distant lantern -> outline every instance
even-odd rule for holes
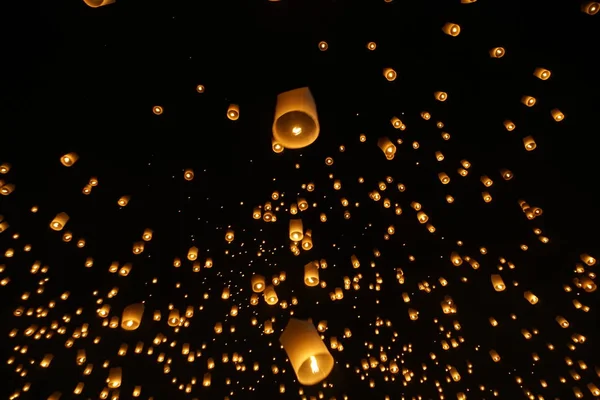
[[[76,153],[72,152],[61,156],[60,161],[64,166],[69,167],[73,166],[77,161],[79,157]]]
[[[123,196],[119,198],[117,202],[119,206],[124,207],[129,203],[130,197],[131,196]]]
[[[459,35],[461,31],[461,29],[459,25],[454,23],[446,23],[442,28],[443,32],[450,36],[451,36],[455,37]]]
[[[65,226],[69,219],[69,217],[66,213],[62,212],[58,214],[57,214],[51,222],[50,225],[51,229],[57,231],[61,231]]]
[[[551,110],[551,114],[554,120],[558,122],[563,121],[565,117],[563,113],[558,109],[557,110],[556,108]]]
[[[499,274],[492,274],[491,277],[491,281],[495,291],[500,292],[505,290],[506,286],[502,278]]]
[[[186,169],[184,172],[184,178],[186,181],[190,181],[194,179],[194,171],[191,169]]]
[[[108,376],[107,381],[108,386],[112,389],[116,389],[120,387],[121,386],[122,374],[122,370],[119,366],[114,368],[110,368]]]
[[[161,106],[156,105],[155,107],[154,105],[152,110],[155,115],[162,115],[164,111],[163,107]]]
[[[372,51],[376,49],[377,46],[375,42],[369,42],[367,45],[367,49]]]
[[[196,91],[201,94],[205,92],[205,86],[200,84],[196,86]]]
[[[289,226],[289,239],[292,241],[297,242],[302,240],[304,236],[303,229],[303,224],[301,219],[290,219]]]
[[[434,93],[435,99],[442,102],[447,100],[448,96],[446,92],[440,91],[438,91]]]
[[[122,329],[127,330],[136,330],[140,326],[145,307],[143,303],[136,303],[128,306],[124,309],[121,320],[121,325]]]
[[[328,48],[329,47],[327,42],[325,41],[320,41],[318,45],[320,51],[326,51]]]
[[[521,98],[521,102],[528,107],[533,107],[536,103],[537,101],[535,97],[531,96],[524,96]]]
[[[227,111],[227,116],[230,120],[234,121],[239,119],[240,109],[239,111],[239,106],[236,104],[230,104]]]
[[[304,281],[306,286],[313,287],[319,285],[319,261],[313,261],[305,265],[304,270]]]
[[[490,50],[490,57],[495,58],[502,58],[505,54],[505,49],[502,47],[495,47]]]
[[[297,149],[306,147],[312,144],[319,136],[320,128],[315,101],[308,87],[304,87],[282,93],[278,95],[273,126],[272,128],[274,140],[285,148],[292,149]]]
[[[546,80],[550,78],[551,76],[551,71],[548,70],[544,68],[536,68],[534,71],[534,76],[542,80]]]
[[[394,81],[397,77],[397,73],[394,69],[390,68],[384,68],[383,73],[384,77],[389,81]]]
[[[516,126],[513,122],[509,120],[505,120],[503,124],[507,131],[513,131],[516,127]]]
[[[584,2],[586,3],[582,4],[581,8],[583,12],[589,15],[596,15],[600,10],[600,3],[596,2]]]
[[[313,324],[309,321],[305,321],[293,318],[291,318],[279,339],[287,355],[300,384],[307,386],[315,385],[327,378],[334,366],[334,360]]]
[[[386,158],[391,159],[393,158],[396,152],[396,146],[392,143],[388,137],[383,137],[378,139],[378,147],[382,150],[386,157]]]
[[[272,149],[274,153],[279,153],[283,152],[284,148],[279,142],[278,143],[274,137],[272,137]]]
[[[264,291],[265,287],[265,281],[264,276],[260,275],[253,275],[251,279],[251,283],[253,292],[258,293],[260,293]]]
[[[278,297],[273,286],[269,284],[265,289],[263,293],[265,300],[269,305],[273,305],[277,304],[278,300]]]
[[[93,8],[97,8],[103,6],[109,5],[115,3],[115,0],[84,0],[84,3],[90,7]]]
[[[179,310],[174,308],[169,312],[168,321],[168,325],[172,327],[179,325],[180,319],[180,317]]]
[[[523,142],[524,146],[527,151],[531,151],[536,149],[537,145],[534,140],[532,136],[528,136],[524,138],[523,137]]]
[[[198,255],[198,248],[194,246],[193,246],[189,248],[187,256],[188,260],[193,261],[194,261],[197,259]]]

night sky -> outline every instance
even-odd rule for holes
[[[376,399],[590,399],[600,397],[600,370],[595,257],[600,257],[597,234],[600,218],[597,202],[598,39],[600,34],[600,4],[569,0],[334,1],[245,1],[121,0],[97,8],[75,0],[21,4],[12,39],[6,45],[1,101],[0,188],[0,339],[2,398],[46,400],[89,399],[145,399]],[[272,140],[277,94],[308,86],[317,106],[320,135],[310,146],[275,153]],[[291,318],[311,320],[336,363],[328,378],[314,386],[302,386],[279,339]],[[146,307],[138,330],[121,328],[124,308],[141,303]],[[261,292],[253,295],[252,277],[259,275],[275,290],[279,302],[270,306]],[[289,224],[299,218],[313,248],[290,240]],[[305,265],[317,261],[320,285],[305,285]],[[393,159],[387,159],[379,144],[384,137],[396,146]],[[60,231],[50,226],[61,212],[70,217]],[[106,380],[121,367],[118,389]],[[461,28],[455,37],[443,31],[448,23]],[[231,104],[239,107],[239,119],[228,119]],[[169,322],[172,309],[180,311],[176,325]],[[394,80],[386,80],[386,67],[396,71]],[[305,199],[308,209],[295,212]]]

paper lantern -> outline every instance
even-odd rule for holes
[[[58,231],[62,230],[68,221],[69,217],[66,213],[62,212],[58,214],[57,214],[52,221],[51,220],[50,226],[52,230]]]
[[[227,111],[227,118],[234,121],[239,119],[240,110],[239,109],[239,105],[235,104],[230,104]]]
[[[90,7],[95,8],[115,3],[115,0],[84,0],[84,3]]]
[[[110,369],[108,374],[107,383],[110,388],[113,389],[119,388],[121,386],[122,374],[122,370],[120,367],[116,367]]]
[[[384,68],[383,73],[384,77],[389,81],[394,81],[397,77],[397,73],[394,69],[390,68]]]
[[[285,92],[278,95],[273,126],[273,137],[275,141],[285,148],[294,149],[304,148],[311,144],[318,138],[320,130],[315,101],[308,87],[304,87]]]
[[[253,292],[258,293],[260,293],[264,291],[265,287],[265,281],[263,276],[261,275],[253,275],[251,279],[252,288]]]
[[[319,270],[318,272],[319,265],[319,261],[313,261],[305,265],[304,270],[304,281],[306,286],[313,287],[319,285]]]
[[[502,58],[505,54],[505,49],[502,47],[494,47],[496,48],[492,48],[489,53],[491,58]]]
[[[311,386],[317,384],[327,378],[334,366],[334,360],[327,348],[321,339],[317,330],[311,322],[291,318],[279,339],[287,355],[300,384],[307,386]]]
[[[126,307],[123,312],[122,317],[121,325],[122,329],[127,330],[135,330],[140,326],[145,307],[143,303],[135,303],[137,304],[132,304]]]
[[[303,229],[303,224],[301,219],[290,219],[289,226],[289,236],[290,240],[297,242],[302,240],[304,236]]]
[[[63,166],[70,167],[72,166],[76,163],[79,158],[79,157],[76,153],[72,152],[61,156],[60,160]]]

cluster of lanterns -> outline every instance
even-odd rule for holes
[[[35,289],[22,291],[13,317],[28,321],[23,328],[11,327],[8,336],[15,344],[7,362],[24,382],[9,398],[16,399],[30,391],[33,384],[28,380],[30,364],[46,369],[55,365],[60,353],[29,354],[34,341],[64,338],[65,351],[74,350],[75,363],[85,378],[98,370],[94,366],[100,364],[105,385],[95,397],[114,400],[142,396],[143,386],[136,381],[127,394],[120,392],[129,376],[118,359],[132,353],[156,357],[165,375],[171,374],[176,348],[189,364],[206,357],[206,369],[200,379],[194,377],[187,382],[173,378],[170,382],[185,393],[194,396],[198,390],[212,386],[215,359],[204,355],[208,340],[237,331],[234,323],[222,321],[213,324],[214,337],[202,338],[203,344],[178,343],[178,334],[192,324],[195,313],[204,310],[204,305],[193,304],[179,309],[172,304],[160,309],[149,310],[145,299],[125,305],[114,300],[123,287],[114,286],[104,297],[94,290],[95,311],[91,313],[82,306],[55,319],[57,310],[71,297],[70,292],[64,292],[59,299],[33,305],[32,301],[52,284],[48,274],[53,267],[36,260],[29,267],[30,274],[41,277]],[[439,355],[465,345],[468,341],[462,330],[459,304],[448,292],[453,285],[467,284],[465,269],[484,274],[492,296],[503,296],[517,292],[523,307],[544,307],[534,288],[524,288],[507,273],[518,268],[516,263],[501,255],[492,261],[486,247],[479,247],[479,254],[472,254],[459,239],[454,250],[441,257],[448,260],[448,275],[463,275],[454,281],[441,276],[416,280],[401,268],[394,269],[399,297],[407,308],[401,315],[411,324],[419,324],[425,317],[433,320],[440,333],[439,349],[430,351],[420,373],[405,365],[406,355],[413,352],[413,343],[404,345],[401,352],[393,355],[389,346],[376,345],[372,337],[390,329],[390,343],[396,342],[399,335],[391,321],[375,316],[363,338],[368,353],[354,364],[338,365],[355,373],[372,388],[377,386],[376,372],[387,382],[396,382],[405,387],[416,381],[425,383],[429,366],[443,367],[447,383],[460,382],[463,376],[473,374],[474,364],[444,363]],[[380,235],[382,241],[391,241],[397,229],[392,220],[405,217],[399,195],[410,195],[410,189],[390,174],[375,183],[358,176],[366,194],[362,199],[350,199],[350,195],[341,192],[348,178],[327,173],[332,186],[323,190],[311,181],[302,186],[303,192],[290,202],[283,197],[293,189],[282,187],[272,193],[264,204],[256,205],[247,219],[269,223],[288,242],[291,252],[289,268],[302,269],[303,283],[307,291],[329,290],[325,297],[339,305],[345,293],[366,290],[381,291],[384,284],[383,273],[376,272],[373,282],[365,284],[365,268],[377,268],[382,252],[375,248],[369,262],[352,253],[344,264],[329,268],[326,258],[311,257],[312,261],[302,263],[297,261],[302,254],[317,253],[313,233],[333,218],[349,221],[363,199],[379,210],[388,222]],[[241,289],[233,294],[230,286],[223,287],[219,301],[228,301],[237,296],[237,302],[230,307],[227,317],[231,320],[251,309],[258,309],[261,297],[269,310],[278,309],[284,316],[285,328],[274,315],[259,324],[254,312],[251,326],[261,325],[265,337],[276,333],[286,365],[274,363],[269,367],[273,376],[285,372],[288,365],[301,386],[319,388],[317,394],[307,396],[303,387],[297,390],[303,399],[325,398],[325,390],[335,386],[327,380],[337,363],[330,350],[341,352],[353,335],[347,326],[339,335],[329,334],[327,323],[295,318],[294,308],[303,297],[280,298],[277,287],[285,284],[288,275],[283,271],[269,279],[255,272],[249,280],[244,277],[247,305],[239,301]],[[305,149],[314,144],[321,134],[315,99],[307,86],[281,93],[277,96],[271,141],[273,153]],[[598,385],[587,375],[588,365],[580,349],[588,340],[564,315],[552,315],[557,327],[569,333],[566,347],[571,353],[563,359],[570,377],[558,376],[561,384],[569,383],[576,398],[584,398],[584,389],[594,396],[600,396]],[[90,360],[82,339],[95,336],[90,345],[99,345],[105,333],[119,329],[135,336],[146,324],[160,331],[149,341],[138,340],[134,347],[125,342],[119,347],[116,360]],[[575,263],[574,278],[562,288],[572,296],[570,308],[575,312],[589,313],[591,306],[584,304],[585,295],[596,292],[596,258],[582,253]],[[70,216],[71,210],[54,210],[46,226],[66,244],[73,241],[79,222]],[[357,142],[374,148],[389,161],[394,161],[404,140],[389,132],[372,141],[361,133]],[[173,268],[182,268],[188,261],[193,272],[221,267],[195,245],[188,246],[187,255],[174,257]],[[452,187],[455,179],[468,179],[474,166],[464,158],[459,165],[448,165],[448,170],[438,172],[436,184]],[[20,262],[20,254],[32,252],[33,246],[27,243],[20,252],[12,246],[2,249],[6,262],[0,265],[0,287],[12,283],[8,271]],[[492,203],[496,176],[507,182],[515,176],[504,166],[499,172],[478,175],[482,202]],[[412,217],[431,235],[438,231],[420,202],[413,199],[408,203]],[[140,240],[133,242],[132,254],[139,257],[152,246],[153,229],[143,228]],[[325,210],[307,200],[324,191],[339,200],[339,209]],[[247,371],[248,354],[221,354],[221,363],[231,362],[239,373]],[[120,278],[128,278],[136,262],[115,262],[109,265],[107,271]],[[526,220],[532,223],[544,213],[541,208],[519,199],[519,206]],[[429,315],[420,308],[425,295],[441,292],[441,301],[434,303],[439,314]],[[17,241],[21,236],[10,224],[10,216],[0,216],[0,233]],[[84,393],[86,386],[83,380],[74,385],[72,393],[50,392],[46,399],[57,400]],[[410,131],[410,118],[392,116],[389,121],[397,133]],[[70,151],[57,160],[66,168],[77,168],[78,154]],[[84,196],[93,196],[95,190],[102,190],[96,177],[91,176],[81,191]],[[529,398],[542,398],[534,388],[523,386],[524,378],[513,374],[515,381]],[[461,25],[449,22],[442,26],[443,33],[451,37],[462,35]],[[518,330],[526,341],[545,334],[529,325]],[[237,245],[236,230],[230,226],[224,230],[224,241],[228,247]],[[225,115],[230,121],[238,121],[241,117],[239,104],[229,104]],[[492,363],[504,363],[501,349],[489,348],[486,353]],[[0,195],[9,196],[17,189],[14,183],[0,180]],[[580,10],[594,16],[600,9],[597,2],[585,2]],[[552,71],[537,67],[532,75],[543,81],[552,78]],[[530,134],[521,139],[526,151],[534,151],[538,145]],[[488,52],[490,58],[501,59],[510,49],[493,47]],[[385,66],[382,76],[391,83],[397,79],[398,71]],[[442,120],[434,123],[443,141],[451,139]],[[116,0],[83,0],[92,8],[113,4]],[[525,94],[520,100],[524,107],[536,107],[537,98]],[[441,102],[452,101],[446,91],[435,91],[432,99]],[[531,228],[541,244],[551,243],[539,227]],[[126,208],[132,196],[123,194],[115,200],[118,207]],[[442,165],[448,160],[439,149],[429,157]],[[567,118],[557,107],[549,114],[557,123]],[[186,168],[182,178],[187,182],[194,182],[194,169]],[[8,163],[1,163],[0,174],[9,176],[14,167]],[[508,132],[518,131],[517,125],[508,119],[502,122]],[[497,264],[494,273],[479,271],[482,264]],[[458,400],[471,399],[470,390],[455,392]],[[503,326],[494,315],[485,318],[493,328]],[[93,256],[85,257],[84,268],[96,268]],[[481,391],[488,390],[495,396],[501,396],[501,389],[480,386]],[[559,384],[541,379],[538,386],[543,389]],[[74,240],[77,249],[86,249],[86,238]],[[430,111],[421,111],[420,116],[425,122],[434,118]],[[151,111],[159,117],[166,111],[156,104]],[[320,51],[329,51],[329,43],[322,41],[317,44]],[[435,380],[436,389],[443,399],[443,382]],[[326,157],[324,168],[334,166],[334,157]],[[530,355],[534,362],[540,362],[540,349]],[[378,50],[377,42],[367,42],[368,51]],[[529,252],[531,244],[521,243],[518,249]],[[444,199],[450,205],[456,200],[446,193]],[[547,351],[556,351],[557,347],[548,341]],[[196,92],[205,93],[205,85],[197,85]],[[421,145],[415,140],[410,147],[417,151]],[[259,371],[262,367],[256,362],[249,369]],[[408,254],[408,263],[416,262],[416,256]],[[287,386],[280,384],[277,391],[284,393]],[[518,316],[511,312],[508,319],[516,321]],[[30,211],[37,215],[39,207],[34,205]],[[600,378],[600,367],[594,367],[595,374]],[[477,0],[460,0],[465,5]],[[346,152],[345,146],[340,145],[339,152]],[[230,393],[225,399],[236,397]]]

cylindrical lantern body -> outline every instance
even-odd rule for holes
[[[115,3],[115,0],[84,0],[84,3],[90,7],[95,8]]]
[[[267,304],[272,305],[277,304],[278,300],[278,297],[273,286],[274,285],[270,285],[265,288],[265,289],[263,293],[265,300]]]
[[[107,381],[109,388],[114,389],[118,388],[121,386],[122,374],[122,368],[118,367],[114,367],[109,370],[108,378]]]
[[[334,366],[334,360],[326,346],[321,339],[317,330],[311,322],[292,318],[288,323],[284,331],[280,337],[280,342],[286,352],[300,384],[310,386],[317,384],[326,378],[331,372]]]
[[[290,240],[297,242],[302,240],[304,236],[303,229],[303,224],[301,219],[290,219],[289,228],[289,236]]]
[[[68,221],[69,217],[66,213],[62,212],[58,214],[57,214],[51,222],[50,226],[52,230],[58,231],[62,230]]]
[[[261,275],[253,275],[251,279],[252,288],[253,292],[258,293],[260,293],[264,291],[265,287],[265,280],[263,276]]]
[[[125,308],[122,315],[121,324],[122,329],[127,330],[135,330],[140,326],[145,307],[143,303],[137,303],[129,305]]]
[[[273,127],[273,136],[276,142],[289,149],[297,149],[309,146],[319,137],[320,128],[315,101],[308,87],[304,87],[278,94]]]
[[[318,261],[313,261],[305,265],[304,270],[304,279],[306,286],[312,287],[319,285],[319,270],[318,272],[319,265]]]

